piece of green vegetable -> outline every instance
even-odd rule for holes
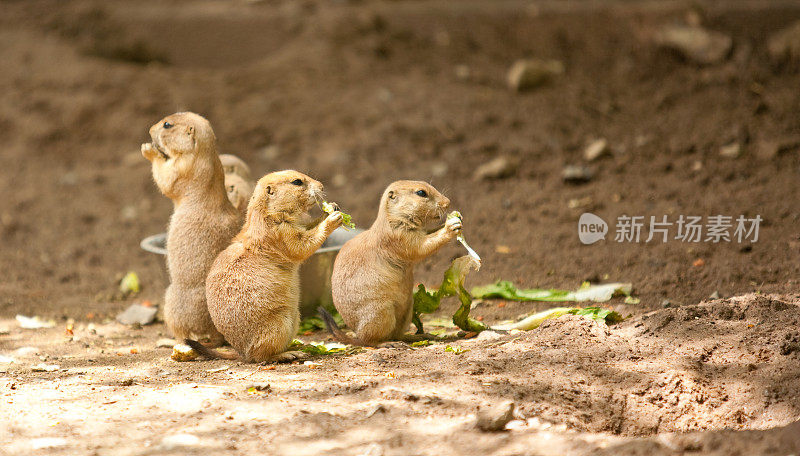
[[[119,287],[120,292],[127,296],[127,295],[132,294],[136,294],[140,292],[140,282],[138,276],[135,272],[131,271],[124,276],[120,282]]]
[[[469,317],[472,300],[472,295],[462,286],[466,276],[470,269],[479,267],[479,263],[470,256],[463,256],[455,259],[445,273],[441,286],[435,291],[428,291],[421,283],[414,295],[414,312],[412,321],[417,328],[417,333],[424,333],[423,327],[420,317],[421,313],[431,313],[437,310],[443,298],[453,296],[458,296],[461,306],[455,313],[453,317],[453,323],[464,331],[473,332],[479,332],[489,328],[488,326]]]
[[[470,350],[468,349],[464,349],[458,346],[455,346],[447,345],[444,351],[453,353],[456,355],[460,355]]]
[[[556,318],[569,314],[582,316],[599,322],[603,321],[608,324],[612,324],[617,323],[623,320],[622,316],[618,313],[614,311],[597,307],[575,308],[577,307],[558,307],[539,312],[529,316],[517,322],[508,324],[494,326],[493,329],[504,330],[530,330],[535,329],[541,325],[545,320]]]
[[[630,297],[632,290],[632,283],[617,283],[590,285],[587,281],[577,290],[573,291],[549,289],[517,289],[511,281],[499,281],[494,284],[475,287],[470,291],[475,298],[499,298],[518,301],[577,302],[589,301],[598,302],[606,302],[616,295]],[[636,303],[633,298],[626,303]]]
[[[348,214],[341,211],[342,216],[342,226],[348,229],[354,229],[357,227],[352,220],[352,216]],[[330,214],[334,212],[337,208],[332,204],[324,201],[320,204],[322,209],[325,213]]]
[[[325,344],[321,343],[313,343],[306,344],[297,339],[293,339],[289,346],[289,350],[298,350],[311,355],[317,356],[334,354],[347,350],[347,345],[336,343],[329,343]]]
[[[312,331],[322,330],[326,328],[324,323],[320,317],[314,315],[301,319],[299,327],[298,334],[303,334]],[[342,318],[335,308],[329,308],[328,311],[334,318],[338,326],[345,326]]]

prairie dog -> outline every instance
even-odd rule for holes
[[[342,222],[342,212],[335,211],[310,228],[303,223],[304,216],[322,194],[322,184],[301,173],[289,170],[271,173],[260,179],[248,206],[245,224],[230,246],[220,253],[210,270],[206,282],[209,312],[215,325],[245,362],[260,362],[281,360],[280,354],[285,351],[299,329],[299,301],[300,287],[298,270],[301,263],[315,252]],[[232,359],[237,357],[222,354],[187,340],[188,344],[206,356]]]
[[[246,211],[248,202],[252,196],[254,188],[252,183],[238,174],[225,174],[224,182],[227,196],[232,205],[238,210],[244,214]]]
[[[439,226],[444,222],[450,201],[432,186],[421,181],[398,181],[389,185],[381,198],[377,218],[370,228],[349,241],[343,246],[335,260],[332,278],[333,303],[345,322],[356,334],[357,340],[345,340],[340,330],[329,324],[334,336],[343,341],[363,345],[373,345],[387,340],[403,338],[411,321],[413,309],[413,268],[418,262],[432,254],[456,236],[462,227],[460,221],[453,219],[440,228],[429,233],[430,226]]]
[[[219,156],[225,175],[236,174],[246,181],[251,182],[252,180],[250,168],[242,159],[235,155],[229,154],[220,154]]]
[[[242,215],[230,204],[225,191],[223,169],[217,153],[216,138],[209,122],[195,113],[183,112],[165,117],[150,128],[151,143],[141,144],[142,155],[152,163],[153,177],[160,191],[173,201],[174,209],[167,231],[167,265],[170,281],[165,294],[164,322],[176,338],[209,339],[214,346],[223,342],[222,335],[216,330],[207,309],[205,291],[205,277],[216,256],[227,246],[242,224]]]

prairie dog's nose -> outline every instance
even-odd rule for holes
[[[450,200],[446,197],[443,196],[441,201],[437,204],[443,209],[447,209],[450,205]]]

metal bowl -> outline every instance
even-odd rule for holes
[[[316,251],[300,268],[301,291],[300,308],[302,316],[314,315],[318,306],[332,306],[331,283],[331,278],[334,260],[338,252],[345,243],[364,230],[359,229],[349,230],[339,227],[327,239],[321,248]],[[141,248],[149,252],[166,256],[166,233],[161,233],[144,238],[140,244]]]

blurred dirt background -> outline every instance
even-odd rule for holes
[[[577,432],[640,435],[677,431],[768,428],[800,417],[798,352],[781,346],[795,343],[800,243],[798,189],[800,137],[800,27],[800,4],[794,1],[444,1],[95,1],[1,1],[0,9],[0,316],[37,315],[122,331],[107,319],[142,298],[160,305],[167,278],[163,258],[140,250],[140,239],[164,231],[172,204],[157,191],[139,148],[153,122],[174,111],[191,110],[206,116],[215,128],[221,152],[244,157],[256,175],[293,167],[324,182],[328,196],[364,226],[371,224],[382,188],[400,177],[427,180],[444,192],[464,215],[467,240],[484,258],[483,268],[468,278],[470,286],[505,278],[526,287],[575,288],[584,280],[632,282],[641,304],[615,307],[634,316],[624,337],[643,337],[631,325],[669,319],[651,331],[661,351],[678,343],[663,333],[673,319],[731,320],[713,313],[673,317],[712,295],[725,298],[746,293],[771,293],[793,317],[772,322],[769,307],[754,324],[744,313],[736,332],[770,321],[764,340],[743,338],[741,350],[782,371],[742,390],[742,403],[696,427],[678,425],[680,412],[699,420],[714,414],[697,404],[690,410],[668,396],[650,402],[670,409],[664,425],[644,405],[635,413],[613,398],[578,399],[577,406],[555,405],[524,369],[507,373],[529,390],[496,392],[496,396],[553,405],[555,416],[531,405],[524,411]],[[588,210],[613,223],[618,216],[739,215],[763,217],[757,243],[616,243],[612,238],[586,247],[577,240],[577,219]],[[508,70],[520,59],[556,60],[563,68],[523,92],[508,86]],[[16,350],[37,339],[39,357],[78,356],[70,350],[14,329],[0,347]],[[418,267],[417,279],[435,285],[451,259],[464,253],[455,243]],[[488,322],[517,317],[538,306],[509,302],[475,309]],[[138,272],[144,289],[135,299],[114,297],[118,279],[129,269]],[[400,454],[429,454],[430,447],[404,437],[394,437],[388,445]],[[658,387],[680,391],[688,385],[680,363]],[[171,382],[203,372],[204,366],[173,366]],[[586,159],[586,148],[601,138],[608,143],[600,158]],[[27,369],[15,382],[35,389],[38,376]],[[404,351],[405,367],[418,380],[426,375]],[[579,166],[580,182],[564,180],[564,169]],[[741,442],[778,441],[769,437],[738,434]],[[695,447],[661,442],[668,452],[690,451]],[[635,379],[610,376],[609,391]],[[119,343],[150,336],[151,347],[163,326]],[[547,341],[525,336],[532,354]],[[74,394],[83,394],[88,380],[76,376]],[[723,382],[728,372],[723,369],[702,382]],[[64,371],[42,381],[58,383],[73,374]],[[749,377],[749,363],[733,377],[735,383]],[[699,382],[699,403],[714,397]],[[763,392],[781,384],[788,390],[774,396]],[[625,421],[625,413],[642,414],[640,422]],[[594,410],[590,402],[610,402],[609,408]],[[564,394],[570,375],[551,394]],[[553,342],[568,352],[575,341]],[[589,370],[600,371],[607,361],[598,359]],[[138,369],[139,359],[118,369]],[[575,451],[603,451],[601,444]],[[309,415],[312,422],[337,419]],[[714,329],[705,328],[704,337],[714,339]],[[477,171],[494,160],[495,170]],[[526,370],[549,361],[537,358]],[[448,380],[458,389],[460,374]]]

